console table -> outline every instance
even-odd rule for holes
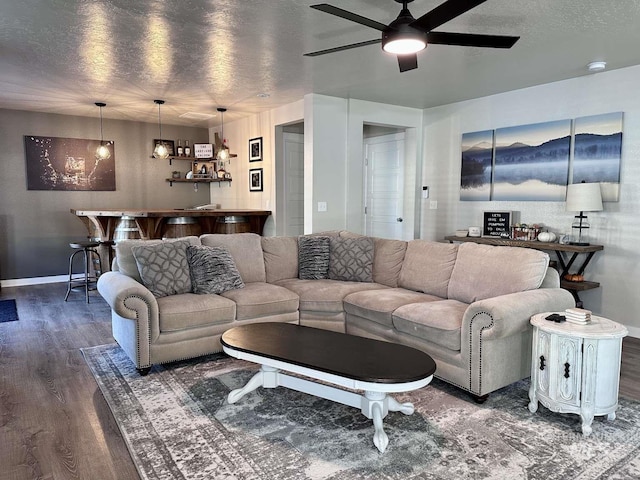
[[[604,249],[603,245],[593,245],[583,246],[566,244],[562,244],[554,242],[528,241],[494,237],[459,237],[454,235],[445,237],[450,243],[457,242],[472,242],[491,245],[502,246],[512,246],[536,249],[546,251],[555,251],[559,267],[561,287],[571,292],[575,299],[577,307],[582,307],[583,303],[579,297],[578,292],[598,288],[601,283],[592,281],[585,281],[579,282],[569,281],[564,278],[570,271],[580,256],[583,255],[582,261],[579,265],[576,274],[583,275],[584,271],[596,252]]]

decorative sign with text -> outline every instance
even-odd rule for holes
[[[213,158],[213,145],[209,143],[210,144],[206,144],[194,143],[194,152],[195,158]]]
[[[508,236],[510,232],[510,227],[512,219],[512,211],[504,211],[502,212],[484,212],[483,231],[484,236],[492,236],[499,237],[504,235]]]

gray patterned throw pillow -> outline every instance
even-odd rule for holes
[[[228,250],[222,247],[202,246],[192,246],[187,247],[187,256],[193,289],[193,293],[200,294],[220,294],[226,291],[235,289],[244,288],[244,283],[241,277],[234,261]]]
[[[328,279],[330,247],[329,237],[321,236],[300,236],[298,239],[298,277],[301,279]]]
[[[370,237],[346,238],[342,237],[330,238],[330,252],[329,279],[362,282],[373,282],[374,239]]]
[[[191,292],[192,288],[186,254],[186,249],[191,243],[185,239],[180,241],[164,242],[157,244],[135,246],[131,248],[134,257],[143,283],[152,293],[156,297],[160,297]]]

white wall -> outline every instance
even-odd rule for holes
[[[521,221],[527,223],[542,222],[554,231],[569,232],[574,213],[565,211],[565,202],[460,202],[459,197],[460,173],[460,141],[462,133],[619,111],[624,112],[620,202],[606,202],[603,212],[588,213],[592,227],[590,232],[592,243],[604,244],[605,250],[596,254],[585,272],[586,279],[601,282],[601,288],[579,293],[586,308],[627,325],[633,336],[640,337],[640,252],[637,244],[640,234],[638,215],[640,204],[640,96],[636,93],[640,79],[640,65],[477,99],[425,110],[424,115],[424,136],[425,154],[423,182],[431,187],[431,200],[438,200],[438,210],[423,209],[421,238],[439,240],[458,229],[481,223],[483,210],[512,210],[520,212]]]
[[[273,210],[273,215],[266,221],[264,235],[274,235],[276,218],[275,205],[275,177],[274,173],[276,153],[275,126],[301,121],[304,116],[304,101],[296,102],[233,122],[224,124],[224,135],[232,153],[238,156],[232,159],[227,169],[232,175],[233,180],[230,184],[222,182],[219,188],[211,186],[211,203],[218,203],[223,208],[241,208]],[[263,160],[259,162],[249,162],[248,143],[250,138],[263,137]],[[249,192],[249,185],[248,170],[254,168],[263,168],[263,192]],[[215,132],[220,132],[220,128],[210,128],[209,133],[209,141],[213,143]]]

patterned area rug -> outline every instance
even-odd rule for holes
[[[412,401],[417,411],[409,417],[397,412],[390,413],[383,422],[390,441],[385,453],[381,455],[372,443],[373,424],[356,409],[283,388],[255,390],[233,405],[226,403],[227,392],[243,385],[255,373],[257,366],[219,354],[153,368],[149,376],[141,377],[123,351],[115,344],[84,349],[83,353],[118,423],[142,479],[321,479],[326,480],[379,479],[635,479],[640,478],[640,403],[621,398],[616,420],[611,422],[596,416],[591,437],[582,437],[578,415],[552,413],[541,405],[536,415],[528,411],[528,381],[522,381],[492,394],[484,405],[477,405],[462,391],[436,380],[422,390],[395,396],[400,401]]]

